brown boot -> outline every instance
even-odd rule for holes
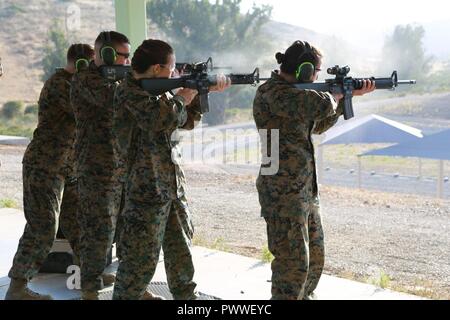
[[[158,295],[156,295],[151,292],[147,290],[144,294],[141,300],[167,300],[163,297]]]
[[[115,275],[113,274],[108,273],[104,273],[103,275],[102,273],[103,285],[106,286],[110,286],[114,284],[116,279]]]
[[[98,291],[82,291],[81,296],[81,300],[100,300]]]
[[[27,281],[20,279],[11,279],[10,285],[5,297],[5,300],[54,300],[50,295],[45,295],[39,294],[33,291],[27,287]]]
[[[303,300],[318,300],[316,295],[314,294],[316,293],[312,293],[308,295],[303,298]]]

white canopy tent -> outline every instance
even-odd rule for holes
[[[346,122],[342,125],[334,127],[324,134],[318,149],[318,173],[319,181],[322,181],[323,175],[323,149],[325,145],[348,144],[362,144],[385,143],[400,143],[417,140],[423,138],[421,130],[415,128],[374,114],[361,118],[355,118]],[[358,187],[361,188],[361,162],[358,156]],[[419,160],[419,172],[421,165]]]
[[[391,147],[370,151],[363,154],[360,156],[385,156],[408,157],[425,158],[439,160],[439,168],[437,192],[439,198],[443,198],[444,194],[444,161],[450,161],[450,129],[437,133],[423,138],[423,139],[401,143]]]

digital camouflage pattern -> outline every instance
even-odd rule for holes
[[[116,84],[103,78],[95,64],[91,63],[89,69],[75,74],[72,80],[70,96],[76,119],[76,139],[75,143],[76,175],[78,182],[79,198],[80,241],[81,282],[82,290],[86,292],[93,292],[103,288],[102,275],[107,262],[107,256],[113,242],[119,212],[122,189],[117,177],[118,171],[117,157],[114,150],[112,127],[113,119],[113,97]]]
[[[75,264],[79,265],[80,235],[79,212],[78,213],[79,204],[78,183],[75,171],[75,154],[74,143],[68,153],[66,164],[63,167],[62,172],[65,178],[64,188],[60,210],[60,216],[59,221],[60,225],[60,229],[63,235],[69,242],[73,251],[74,261]],[[71,109],[73,113],[72,106]]]
[[[72,177],[66,177],[65,180],[61,206],[60,208],[59,227],[65,239],[69,242],[73,252],[74,264],[79,265],[80,245],[80,229],[78,211],[79,201],[77,180]]]
[[[343,104],[336,109],[337,105],[331,94],[318,92],[311,90],[299,90],[281,78],[278,74],[274,73],[271,79],[264,84],[258,89],[254,102],[254,117],[258,129],[279,129],[279,170],[277,174],[266,176],[260,175],[257,183],[262,209],[262,217],[294,217],[300,215],[319,199],[313,142],[311,135],[323,133],[333,126],[343,112]],[[268,145],[269,151],[271,142],[269,138]]]
[[[262,217],[266,218],[269,248],[275,259],[272,264],[272,299],[303,299],[312,293],[316,287],[322,272],[324,261],[323,231],[319,211],[319,196],[312,134],[320,134],[332,127],[343,113],[343,104],[337,105],[331,94],[318,92],[311,90],[299,90],[279,76],[278,72],[274,72],[269,80],[258,89],[254,102],[254,118],[258,129],[279,129],[279,171],[273,175],[258,175],[257,184]],[[269,140],[267,149],[271,151],[271,144],[276,142]]]
[[[151,95],[140,88],[138,82],[130,76],[117,87],[114,104],[116,118],[114,126],[117,138],[117,148],[120,152],[126,179],[126,198],[122,215],[124,226],[119,238],[121,253],[120,263],[117,275],[113,299],[122,300],[137,300],[141,299],[154,274],[162,246],[169,286],[174,298],[183,300],[193,298],[196,285],[193,281],[194,269],[189,246],[193,235],[193,227],[185,193],[185,177],[180,167],[181,153],[176,143],[172,141],[172,135],[178,128],[193,129],[196,121],[201,120],[200,108],[197,99],[189,106],[185,108],[183,98],[179,96],[171,98],[165,95],[157,97]]]
[[[78,246],[79,228],[76,220],[77,194],[73,187],[72,178],[67,175],[73,170],[73,159],[69,159],[75,136],[75,120],[69,99],[71,73],[61,69],[56,72],[45,84],[40,95],[39,104],[38,126],[26,151],[23,160],[23,192],[24,210],[27,223],[22,237],[19,244],[9,276],[16,279],[28,280],[38,273],[52,247],[56,233],[58,220],[62,230],[75,252]],[[63,193],[64,191],[63,214],[60,215],[60,210]]]
[[[313,205],[310,210],[308,215],[287,218],[281,217],[274,217],[266,218],[269,249],[275,258],[272,263],[272,299],[277,300],[296,300],[305,298],[312,294],[317,287],[323,270],[325,257],[324,244],[324,237],[318,205]]]
[[[66,165],[75,139],[75,117],[69,100],[70,84],[72,74],[61,68],[46,82],[41,92],[39,100],[38,125],[36,130],[34,131],[33,138],[26,151],[22,163],[26,166],[61,174],[63,169]]]

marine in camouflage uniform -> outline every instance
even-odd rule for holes
[[[118,147],[126,164],[126,196],[123,213],[124,226],[120,234],[121,257],[115,287],[113,299],[120,300],[140,300],[154,274],[162,246],[169,287],[174,298],[178,300],[187,300],[195,298],[194,290],[197,285],[193,282],[194,270],[190,248],[194,229],[191,220],[191,213],[187,203],[185,189],[185,177],[180,167],[181,155],[180,150],[170,137],[179,128],[193,130],[195,122],[201,120],[198,97],[186,108],[183,97],[152,96],[140,88],[138,83],[131,75],[117,87],[114,104],[116,111],[115,131],[117,135]]]
[[[254,102],[254,117],[258,129],[279,129],[279,171],[273,175],[263,175],[262,169],[257,181],[257,186],[261,208],[261,212],[267,223],[267,229],[269,249],[275,258],[272,264],[272,300],[294,300],[307,298],[317,287],[324,265],[324,238],[319,209],[319,196],[312,134],[320,134],[332,127],[343,113],[343,104],[338,106],[332,95],[311,90],[299,90],[280,76],[277,70],[269,80],[258,89]],[[267,150],[271,150],[271,143],[276,143],[269,138]]]
[[[81,283],[83,292],[96,292],[103,288],[102,274],[106,266],[108,253],[113,243],[122,192],[122,185],[118,182],[117,169],[117,158],[114,152],[112,131],[113,113],[113,97],[116,84],[103,78],[97,66],[92,62],[87,70],[75,74],[72,80],[70,96],[76,119],[76,139],[75,143],[76,175],[78,182],[79,201],[80,243]]]
[[[25,216],[27,223],[9,274],[10,278],[23,281],[28,281],[36,275],[50,252],[55,238],[59,218],[62,230],[72,245],[76,248],[78,240],[78,226],[76,220],[76,205],[72,206],[71,202],[76,202],[76,197],[67,178],[68,171],[71,166],[69,156],[72,149],[75,137],[75,118],[69,101],[70,81],[72,74],[62,68],[56,72],[45,84],[40,96],[39,105],[38,126],[23,158],[23,195]],[[59,217],[63,191],[65,200],[68,207],[64,209],[65,217]]]

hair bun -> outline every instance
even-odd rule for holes
[[[278,52],[275,57],[278,63],[279,64],[280,64],[284,63],[285,59],[285,55],[279,52]]]

